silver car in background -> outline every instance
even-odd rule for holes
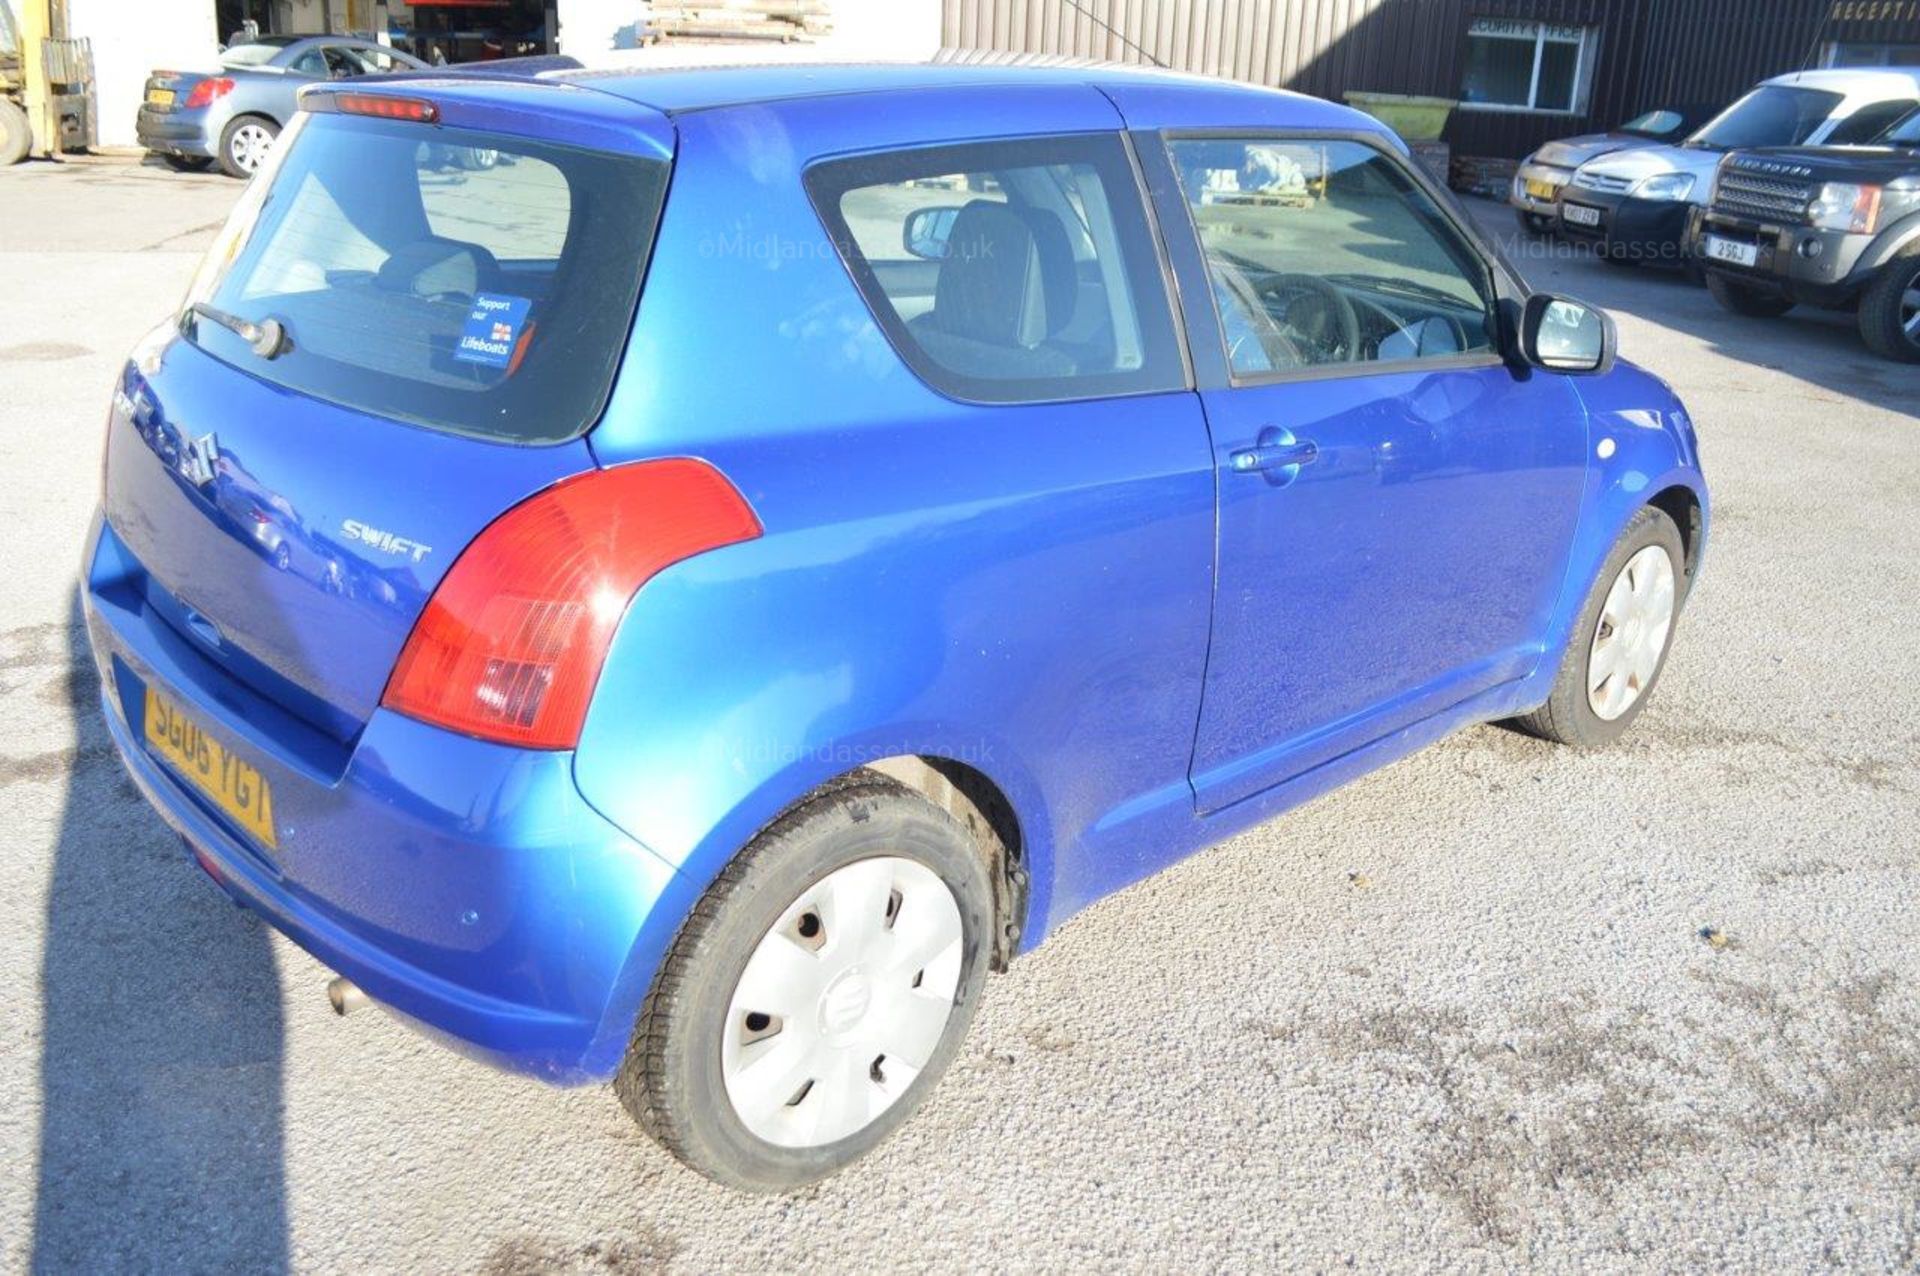
[[[1541,235],[1552,230],[1557,222],[1561,189],[1570,181],[1575,170],[1588,161],[1614,152],[1681,141],[1720,110],[1719,105],[1679,105],[1649,110],[1606,132],[1586,134],[1547,142],[1523,161],[1513,180],[1508,202],[1514,207],[1522,231]]]
[[[345,36],[276,35],[232,46],[221,54],[219,69],[201,72],[155,70],[148,79],[136,126],[140,145],[182,170],[203,169],[217,162],[228,175],[245,179],[259,167],[280,131],[294,113],[299,90],[311,84],[391,71],[426,68],[419,59],[371,40]]]

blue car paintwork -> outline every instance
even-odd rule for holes
[[[280,699],[336,740],[351,740],[371,713],[415,618],[457,552],[503,508],[592,463],[584,442],[546,449],[516,448],[423,431],[306,397],[236,372],[187,341],[169,345],[162,366],[141,380],[151,406],[146,429],[191,438],[212,433],[219,452],[214,482],[200,487],[132,431],[113,432],[107,457],[108,507],[129,512],[116,526],[126,545],[173,601],[215,618],[228,639],[211,656],[243,681]],[[397,531],[430,551],[421,556],[340,540],[340,555],[362,570],[383,571],[394,595],[332,591],[302,559],[283,570],[221,511],[221,493],[234,486],[281,494],[281,502],[259,502],[270,523],[289,536],[343,536],[346,523]],[[462,477],[456,490],[432,481],[454,468]]]
[[[1690,423],[1667,388],[1631,366],[1577,380],[1497,364],[1231,388],[1202,270],[1158,144],[1159,130],[1292,128],[1391,138],[1358,112],[1295,95],[1108,70],[814,68],[484,83],[425,78],[366,87],[432,96],[450,123],[674,157],[674,174],[632,336],[604,417],[582,441],[523,449],[413,430],[273,389],[175,339],[128,372],[127,396],[146,407],[112,426],[105,518],[89,551],[87,613],[116,741],[143,790],[230,891],[385,1003],[495,1061],[563,1081],[607,1076],[617,1066],[645,992],[682,919],[716,873],[779,812],[833,775],[902,753],[950,758],[980,771],[1008,799],[1031,882],[1023,949],[1087,902],[1468,723],[1515,714],[1543,701],[1587,588],[1632,511],[1671,488],[1705,501]],[[999,136],[1132,130],[1187,326],[1191,390],[1071,404],[981,407],[942,398],[904,366],[855,290],[797,176],[817,158]],[[576,751],[532,753],[466,739],[373,707],[401,640],[452,557],[494,514],[564,473],[666,455],[700,455],[728,475],[756,510],[766,534],[669,567],[640,590],[618,629]],[[151,682],[187,702],[274,784],[280,851],[254,848],[140,746],[140,690]],[[344,592],[280,580],[241,527],[180,475],[181,447],[207,429],[246,491],[282,494],[294,532],[343,562]],[[1284,486],[1221,470],[1222,460],[1278,419],[1325,451]],[[434,553],[402,567],[331,530],[343,517],[404,530]],[[235,652],[186,637],[188,606],[219,622]]]
[[[572,1079],[604,1009],[604,994],[629,956],[636,918],[645,917],[677,883],[673,869],[588,807],[572,781],[570,753],[520,750],[452,735],[384,710],[374,713],[337,774],[314,745],[312,729],[231,679],[150,605],[145,570],[111,527],[97,525],[89,550],[87,626],[102,676],[113,738],[138,785],[230,892],[383,1002],[493,1058],[558,1079]],[[238,747],[272,787],[281,848],[271,853],[242,836],[224,816],[181,784],[141,745],[143,692],[149,685],[192,696],[193,710],[216,735]]]
[[[1397,372],[1204,391],[1222,473],[1219,527],[1220,578],[1193,778],[1202,810],[1214,811],[1529,671],[1542,653],[1539,636],[1556,603],[1578,504],[1586,456],[1586,419],[1568,377],[1518,377],[1497,359],[1487,366]],[[1283,484],[1260,471],[1233,473],[1231,453],[1254,447],[1274,421],[1317,448],[1317,456]]]

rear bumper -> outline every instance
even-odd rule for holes
[[[521,751],[459,736],[379,711],[346,753],[338,775],[286,741],[300,727],[225,675],[144,602],[135,562],[98,518],[89,548],[85,612],[112,739],[137,787],[228,893],[382,1003],[455,1046],[495,1064],[563,1083],[609,1076],[630,1025],[630,1001],[651,977],[636,954],[640,935],[669,926],[683,898],[675,872],[587,805],[573,781],[571,753]],[[144,738],[145,688],[161,690],[258,771],[271,788],[278,847],[262,846],[151,750]]]
[[[208,158],[217,155],[219,126],[214,125],[204,110],[189,116],[179,112],[165,113],[143,106],[139,111],[136,123],[136,137],[142,147],[152,152]]]
[[[1623,258],[1678,267],[1684,264],[1683,242],[1692,206],[1684,201],[1652,201],[1570,186],[1561,193],[1559,229],[1567,235],[1598,242],[1607,253]],[[1597,216],[1589,225],[1573,220],[1581,214],[1569,210],[1584,210]]]

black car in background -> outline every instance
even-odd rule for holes
[[[1704,270],[1709,288],[1723,307],[1746,316],[1775,317],[1800,304],[1855,311],[1863,342],[1878,356],[1904,362],[1920,362],[1920,110],[1915,110],[1867,146],[1768,148],[1732,152],[1720,163],[1709,206],[1693,215],[1687,238],[1688,255]]]

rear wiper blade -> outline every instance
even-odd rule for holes
[[[285,325],[278,320],[270,317],[257,324],[203,302],[193,302],[188,309],[194,316],[206,319],[229,330],[244,340],[256,355],[270,360],[283,353],[290,343]]]

